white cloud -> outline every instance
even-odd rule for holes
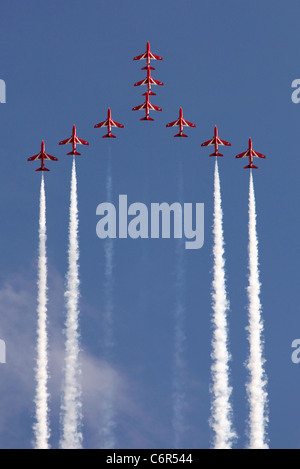
[[[0,448],[31,448],[33,438],[32,425],[34,421],[35,357],[36,323],[36,287],[33,272],[12,275],[0,282],[0,338],[5,340],[7,348],[7,363],[0,366]],[[139,398],[141,390],[137,389],[135,383],[130,383],[124,372],[112,367],[99,357],[95,356],[82,344],[83,350],[81,354],[84,424],[84,447],[98,447],[100,443],[101,412],[105,397],[114,391],[116,410],[116,431],[119,437],[117,440],[120,447],[142,448],[151,446],[151,441],[159,438],[166,439],[165,429],[158,424],[156,419],[145,409]],[[49,386],[50,396],[51,441],[52,447],[58,447],[60,402],[64,361],[64,337],[63,333],[64,311],[64,278],[52,267],[49,271],[49,298],[48,311],[49,333],[49,359],[50,379]]]

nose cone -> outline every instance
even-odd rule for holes
[[[150,43],[148,40],[147,45],[147,51],[150,51]]]
[[[249,138],[249,147],[253,148],[252,147],[252,138]]]

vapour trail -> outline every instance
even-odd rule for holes
[[[252,172],[250,169],[249,198],[249,283],[247,290],[248,292],[249,308],[248,313],[249,317],[248,334],[249,344],[250,348],[247,366],[249,373],[249,381],[247,384],[247,390],[250,409],[249,420],[249,449],[268,449],[266,430],[268,419],[267,411],[268,401],[268,395],[266,390],[267,380],[264,368],[265,359],[264,354],[262,307],[260,297],[259,262],[258,243],[256,225],[256,214],[255,197]]]
[[[44,175],[42,173],[40,192],[39,238],[38,278],[37,284],[38,286],[38,298],[37,313],[38,317],[37,324],[37,353],[35,373],[36,373],[35,410],[35,422],[34,426],[35,442],[35,449],[50,449],[49,441],[50,435],[48,400],[49,396],[48,391],[48,381],[49,377],[48,370],[48,346],[47,323],[47,262],[46,241],[47,237],[46,232],[46,203],[44,179]]]
[[[186,341],[185,322],[186,318],[185,297],[185,280],[186,274],[184,250],[184,242],[183,237],[177,240],[175,256],[176,261],[175,272],[175,290],[174,331],[174,345],[173,368],[173,436],[174,440],[173,445],[174,449],[182,448],[185,434],[187,428],[186,421],[186,412],[187,408],[186,395],[186,361],[185,357]],[[181,158],[178,162],[178,190],[179,202],[183,205],[183,171]]]
[[[214,217],[213,228],[214,242],[213,251],[214,261],[212,290],[212,304],[213,310],[212,323],[213,327],[212,350],[211,356],[213,360],[211,368],[212,378],[212,383],[211,426],[214,432],[214,449],[231,449],[233,440],[235,437],[232,421],[232,408],[230,400],[232,389],[229,384],[230,372],[229,366],[230,356],[228,344],[228,320],[227,315],[229,308],[229,302],[227,297],[225,273],[225,257],[223,227],[223,216],[221,198],[220,184],[217,157],[215,163],[214,186]]]
[[[66,302],[65,343],[65,368],[64,385],[61,409],[62,425],[62,434],[60,443],[61,449],[78,449],[82,448],[82,414],[81,391],[80,376],[81,372],[79,360],[80,347],[79,316],[79,298],[80,294],[79,267],[78,221],[77,192],[77,185],[75,157],[73,157],[70,200],[69,237],[68,262],[68,270],[66,278],[66,290],[65,294]]]
[[[113,357],[113,350],[114,342],[113,335],[114,323],[113,319],[114,309],[114,301],[113,297],[114,283],[114,240],[110,238],[106,238],[104,242],[105,275],[104,288],[105,310],[103,320],[103,351],[104,359],[110,363]],[[104,396],[102,407],[102,417],[100,433],[101,443],[101,449],[111,449],[115,448],[115,421],[114,398],[114,390],[111,388],[109,394]],[[109,147],[108,164],[106,178],[106,198],[107,202],[113,203],[113,197],[112,193],[113,189],[111,153],[111,147]]]

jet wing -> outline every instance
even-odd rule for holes
[[[40,153],[28,158],[27,162],[28,161],[33,161],[39,159],[41,159],[41,151]]]
[[[194,127],[196,127],[196,125],[183,119],[182,120],[183,126]]]
[[[137,106],[131,109],[134,111],[147,109],[146,108],[146,105],[147,107],[146,103],[142,103],[144,104]]]
[[[54,161],[58,161],[58,158],[55,157],[45,153],[44,155],[45,159],[48,159]]]
[[[133,85],[136,86],[141,86],[149,84],[158,85],[160,86],[164,86],[164,83],[147,76],[145,79],[138,82]]]
[[[147,59],[148,56],[147,51],[145,53],[137,56],[132,59],[134,60],[140,60]],[[163,60],[163,58],[150,52],[149,55],[150,59],[157,60]]]
[[[107,118],[106,120],[102,122],[95,125],[94,124],[94,128],[107,127],[109,123],[109,121]]]
[[[180,122],[180,119],[177,119],[177,120],[166,125],[166,127],[169,127],[178,126]]]
[[[64,140],[60,142],[59,141],[59,145],[61,145],[68,144],[73,142],[73,137],[69,137],[71,138]]]
[[[160,81],[156,80],[151,77],[150,78],[150,83],[156,85],[164,86],[164,83]]]
[[[266,158],[266,156],[260,153],[256,152],[253,150],[253,157]]]
[[[144,52],[146,53],[137,56],[132,59],[134,60],[142,60],[147,58],[147,52]]]
[[[215,138],[212,139],[201,144],[201,146],[205,146],[214,145],[215,141]]]
[[[134,111],[143,110],[147,109],[147,103],[143,103],[142,105],[137,106],[131,109]],[[162,109],[160,107],[153,105],[149,102],[148,104],[148,108],[149,110],[162,111]]]
[[[146,78],[145,79],[138,82],[133,85],[135,86],[142,86],[147,84],[148,82],[148,77]]]
[[[115,127],[124,128],[124,125],[116,122],[112,120],[110,122],[112,127]]]
[[[249,157],[249,148],[246,152],[238,154],[237,156],[236,154],[236,158],[240,158]]]
[[[150,55],[152,59],[157,60],[163,60],[163,58],[150,52]]]
[[[86,140],[80,139],[80,138],[76,136],[76,140],[75,140],[77,144],[89,145],[89,142],[85,141]]]
[[[220,145],[231,146],[231,143],[230,143],[226,141],[222,140],[218,137],[218,144]]]
[[[149,104],[149,109],[152,110],[158,111],[162,111],[162,109],[160,107],[153,105],[150,103]]]

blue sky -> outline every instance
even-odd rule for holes
[[[212,255],[213,161],[199,144],[213,136],[213,125],[218,124],[220,137],[233,143],[219,163],[223,201],[228,292],[231,304],[230,321],[234,423],[239,436],[236,447],[245,447],[247,410],[245,391],[247,344],[245,328],[247,324],[247,233],[248,173],[234,156],[246,149],[251,136],[256,150],[267,155],[254,175],[257,205],[260,258],[270,413],[269,437],[271,448],[298,448],[300,443],[298,368],[291,361],[291,342],[300,337],[298,273],[300,262],[298,229],[299,171],[299,106],[291,103],[292,81],[300,77],[299,46],[299,1],[260,2],[177,0],[115,2],[66,0],[13,2],[2,0],[0,20],[0,77],[7,85],[7,104],[0,104],[1,156],[0,182],[2,193],[0,200],[1,232],[0,335],[7,343],[7,365],[1,365],[0,444],[2,448],[30,447],[32,440],[36,278],[39,176],[35,163],[27,163],[27,158],[38,152],[42,138],[46,143],[46,151],[60,159],[46,176],[48,247],[50,274],[49,313],[52,400],[51,405],[52,446],[57,447],[59,435],[59,410],[63,345],[62,326],[64,319],[63,292],[67,261],[68,212],[71,162],[64,147],[58,147],[58,142],[71,135],[72,125],[77,124],[78,136],[90,142],[77,162],[80,234],[81,320],[84,382],[84,443],[87,448],[99,446],[100,409],[106,380],[118,387],[116,439],[119,448],[169,448],[172,444],[171,372],[173,355],[176,249],[175,240],[115,240],[114,322],[115,347],[113,363],[107,366],[101,351],[104,299],[104,243],[96,237],[96,206],[106,200],[105,183],[109,150],[112,156],[113,197],[127,193],[129,202],[172,202],[178,200],[178,163],[183,163],[184,202],[205,203],[205,244],[199,251],[185,251],[186,365],[187,425],[183,447],[206,448],[210,446],[209,409]],[[157,63],[153,76],[165,83],[151,100],[164,111],[154,114],[155,122],[140,122],[141,113],[131,112],[131,108],[143,102],[141,90],[132,86],[146,74],[132,58],[144,51],[148,39],[153,52],[163,57],[165,61]],[[101,138],[103,130],[92,127],[105,118],[109,106],[114,119],[125,124],[125,129],[116,130],[117,139],[112,142]],[[166,129],[165,124],[176,119],[180,105],[187,119],[198,126],[188,130],[189,139],[173,139],[174,129]]]

